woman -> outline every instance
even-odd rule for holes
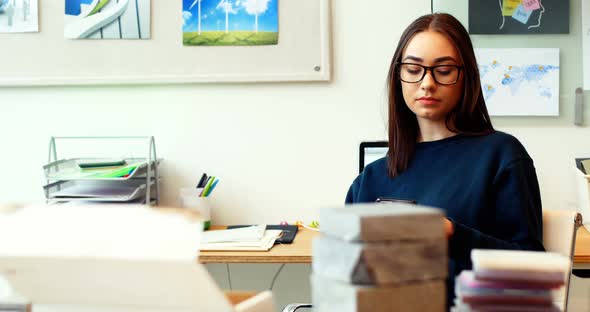
[[[441,208],[446,212],[445,225],[449,242],[449,256],[448,305],[452,304],[454,293],[454,278],[463,270],[471,268],[470,253],[473,248],[544,250],[542,242],[542,212],[540,194],[533,161],[519,141],[511,135],[494,130],[484,102],[476,60],[468,33],[458,20],[447,14],[432,14],[418,18],[403,33],[391,62],[388,79],[389,99],[389,150],[387,156],[367,166],[354,181],[347,194],[346,203],[373,202],[380,198],[387,198]]]

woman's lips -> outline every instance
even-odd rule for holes
[[[422,98],[418,98],[418,101],[424,105],[432,105],[436,104],[440,102],[440,100],[435,98],[429,97],[420,97]]]

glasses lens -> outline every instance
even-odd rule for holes
[[[418,65],[410,64],[401,64],[400,69],[400,76],[401,80],[406,82],[413,83],[420,81],[422,79],[424,72],[424,68]]]
[[[433,74],[436,81],[441,84],[452,84],[456,82],[458,78],[458,75],[459,71],[457,67],[451,66],[441,66],[433,69]]]

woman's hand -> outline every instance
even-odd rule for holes
[[[452,222],[446,218],[442,218],[444,219],[444,223],[445,233],[448,240],[453,234],[454,230],[454,226]]]

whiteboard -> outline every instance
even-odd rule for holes
[[[0,86],[73,85],[220,82],[312,81],[329,81],[331,76],[330,43],[330,0],[279,0],[279,39],[277,45],[267,46],[182,46],[182,0],[152,0],[151,40],[70,40],[64,38],[64,0],[39,1],[40,33],[0,34],[1,55]]]

